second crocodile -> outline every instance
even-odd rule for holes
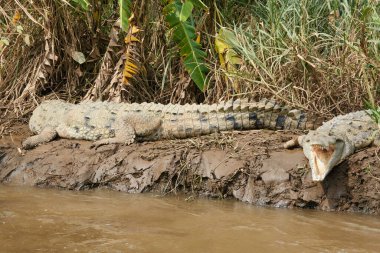
[[[379,127],[370,116],[370,111],[363,111],[365,110],[338,116],[318,127],[315,131],[311,131],[306,135],[300,136],[296,139],[291,140],[284,144],[285,148],[289,148],[295,146],[302,146],[304,154],[309,160],[313,181],[323,181],[330,171],[337,165],[345,160],[345,159],[356,151],[372,145],[373,144],[380,145],[380,140]]]

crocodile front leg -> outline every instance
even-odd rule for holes
[[[305,137],[305,135],[300,135],[302,136],[299,136],[290,140],[283,144],[283,146],[285,149],[289,149],[301,146],[302,148],[303,140]]]
[[[25,149],[30,149],[40,144],[49,142],[50,141],[57,137],[57,132],[54,128],[50,127],[45,127],[38,135],[32,136],[28,138],[22,143],[22,147]]]

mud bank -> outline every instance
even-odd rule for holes
[[[101,187],[132,193],[153,192],[166,193],[184,192],[196,196],[204,196],[222,198],[233,198],[256,205],[262,206],[312,208],[323,210],[348,211],[380,214],[380,161],[376,154],[376,148],[370,148],[357,153],[330,173],[323,183],[312,182],[309,168],[301,150],[284,150],[280,145],[298,133],[292,132],[275,132],[262,130],[211,135],[193,139],[137,143],[130,146],[116,145],[103,146],[95,150],[90,148],[91,142],[60,139],[28,151],[21,151],[17,149],[25,135],[21,135],[0,139],[0,182],[5,184],[60,188],[72,190],[82,190]],[[27,133],[25,126],[21,132]]]

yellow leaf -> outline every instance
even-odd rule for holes
[[[137,37],[133,35],[141,31],[137,26],[133,25],[131,25],[128,31],[128,32],[127,36],[123,39],[126,45],[125,60],[124,64],[122,82],[126,85],[130,85],[129,79],[131,78],[138,73],[140,68],[139,66],[134,63],[136,63],[133,58],[134,56],[134,47],[137,46],[136,42],[142,43],[141,42]]]
[[[200,44],[201,39],[201,35],[200,32],[197,32],[197,34],[196,43]]]
[[[135,68],[133,69],[138,69],[138,67],[134,64],[131,62],[127,62],[126,64],[130,67]]]
[[[130,57],[129,53],[127,51],[126,56],[126,58],[124,67],[123,72],[123,83],[125,84],[129,84],[128,78],[129,79],[133,77],[133,76],[139,72],[139,70],[138,66],[134,63],[133,63],[131,58]]]
[[[127,35],[124,40],[126,44],[130,43],[131,42],[140,42],[140,40],[136,37],[132,35]]]
[[[17,25],[15,24],[20,20],[21,16],[21,12],[20,14],[19,10],[16,10],[14,15],[13,16],[12,21],[13,25]]]
[[[219,54],[221,53],[218,54],[221,67],[221,68],[226,69],[226,62],[223,56],[223,54]]]
[[[137,70],[138,69],[137,66],[129,62],[126,64],[126,66],[127,68],[133,70]]]
[[[132,78],[130,77],[134,76],[127,71],[124,71],[123,76],[124,74],[124,78],[125,80],[127,76],[127,78]]]
[[[125,68],[126,73],[125,71],[126,75],[128,75],[128,77],[132,77],[133,75],[137,74],[137,71],[131,70],[127,68]]]
[[[134,18],[134,13],[132,11],[131,15],[128,20],[130,23]]]
[[[131,33],[134,34],[141,31],[141,29],[140,29],[136,26],[132,26]]]
[[[238,65],[242,64],[243,61],[241,57],[239,56],[238,55],[235,51],[236,50],[230,49],[226,52],[226,61],[231,64],[240,64]]]
[[[229,45],[224,42],[223,41],[218,39],[219,38],[216,38],[215,43],[215,48],[218,53],[223,54],[229,47]]]
[[[125,71],[129,72],[127,73],[136,74],[137,72],[137,70],[136,69],[132,69],[128,67],[125,67]]]

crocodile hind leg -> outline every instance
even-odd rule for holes
[[[131,114],[126,115],[124,120],[130,124],[132,125],[135,130],[136,135],[142,137],[148,136],[154,134],[160,127],[162,123],[161,117],[159,117],[152,113],[143,113],[145,114],[137,113],[131,113]]]
[[[125,116],[120,120],[115,123],[115,137],[111,138],[102,139],[94,142],[91,146],[97,148],[100,146],[110,144],[122,144],[129,145],[133,143],[136,136],[146,136],[154,133],[160,127],[161,123],[161,119],[158,117],[148,113],[144,115],[138,114],[130,113]]]
[[[45,127],[38,135],[32,136],[28,138],[22,143],[22,147],[25,149],[30,149],[42,143],[46,143],[52,140],[57,136],[57,131],[53,128],[49,127]]]

